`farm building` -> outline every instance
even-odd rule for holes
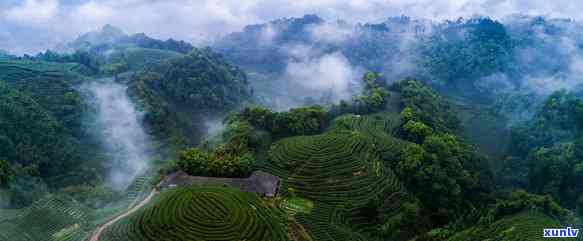
[[[172,188],[178,186],[201,185],[227,185],[242,190],[242,191],[255,193],[261,196],[270,197],[275,197],[279,190],[280,179],[278,177],[263,171],[254,171],[251,176],[247,178],[221,178],[198,176],[191,176],[182,171],[179,171],[169,175],[159,184],[159,188],[162,189]]]

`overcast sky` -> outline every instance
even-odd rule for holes
[[[404,15],[434,19],[452,19],[477,15],[485,15],[497,18],[516,13],[557,17],[580,18],[583,7],[583,1],[570,0],[412,0],[233,0],[55,0],[0,0],[0,49],[4,49],[16,54],[33,53],[52,47],[57,43],[68,41],[85,32],[95,30],[108,23],[118,26],[128,33],[144,32],[152,37],[181,39],[199,45],[222,34],[238,30],[248,24],[259,23],[283,17],[296,17],[311,13],[315,13],[328,20],[344,19],[353,22],[378,22],[390,16]]]

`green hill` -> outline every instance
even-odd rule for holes
[[[269,169],[284,177],[283,186],[288,195],[296,195],[316,202],[313,213],[299,215],[298,221],[306,227],[316,240],[371,240],[370,234],[378,234],[379,222],[377,215],[389,217],[398,213],[400,204],[407,200],[408,194],[394,173],[386,165],[374,149],[380,143],[375,143],[373,138],[369,138],[369,132],[361,132],[357,130],[333,130],[323,134],[312,136],[302,136],[287,138],[273,144],[270,151],[271,160]],[[371,205],[380,205],[373,211],[366,208]],[[385,139],[386,143],[390,143],[392,139]],[[393,151],[399,151],[398,147]]]
[[[245,74],[237,68],[229,64],[210,50],[196,50],[187,55],[168,50],[128,46],[122,48],[110,55],[113,63],[128,63],[124,71],[134,71],[121,74],[115,71],[98,73],[87,71],[87,66],[76,63],[60,62],[79,59],[79,63],[99,58],[88,53],[63,56],[48,52],[41,57],[13,57],[0,59],[0,160],[6,160],[16,172],[14,183],[26,183],[32,178],[40,180],[37,186],[46,185],[51,190],[80,185],[97,186],[104,180],[107,167],[101,141],[95,133],[95,127],[90,120],[94,117],[96,109],[90,106],[89,93],[80,88],[83,84],[118,73],[115,80],[128,86],[128,93],[144,115],[143,121],[149,133],[157,143],[157,154],[174,154],[173,147],[197,143],[204,133],[204,123],[201,118],[212,113],[224,113],[235,107],[250,96]],[[17,196],[8,195],[0,206],[23,207],[29,205],[45,193],[34,194],[36,190],[28,190],[16,201]],[[18,184],[6,187],[10,189],[19,189],[27,185]],[[97,63],[98,69],[104,70],[111,66]],[[46,59],[52,61],[42,61],[38,59]]]
[[[0,159],[6,159],[14,165],[30,166],[37,168],[40,176],[56,181],[63,175],[69,175],[68,180],[77,184],[93,174],[87,173],[83,177],[71,172],[78,168],[77,163],[81,160],[90,160],[97,156],[95,144],[86,134],[83,130],[83,115],[87,108],[76,88],[85,79],[73,71],[77,65],[73,64],[59,64],[40,61],[20,60],[0,60],[0,124],[0,142],[4,148],[0,148]],[[83,161],[88,169],[95,166]]]
[[[230,111],[249,99],[251,95],[246,76],[238,67],[231,65],[220,56],[209,49],[193,50],[189,55],[183,55],[159,62],[155,64],[151,64],[146,68],[128,77],[128,92],[145,112],[144,119],[151,134],[157,138],[164,145],[184,147],[196,144],[204,133],[204,122],[203,117],[220,114]]]
[[[281,221],[255,194],[245,193],[231,188],[219,187],[190,187],[186,188],[178,188],[165,191],[143,209],[121,220],[106,230],[100,241],[154,241],[165,240],[169,241],[200,240],[226,241],[237,240],[259,241],[268,240],[274,241],[287,240],[285,229]]]

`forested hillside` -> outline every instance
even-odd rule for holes
[[[1,159],[8,162],[16,175],[13,179],[15,185],[9,185],[15,194],[11,204],[17,206],[26,206],[47,191],[41,183],[46,182],[50,185],[67,185],[93,179],[97,173],[98,163],[91,161],[98,161],[99,155],[93,147],[96,142],[87,136],[83,128],[83,114],[88,107],[83,103],[80,93],[75,90],[75,86],[81,83],[85,78],[74,71],[83,67],[76,64],[60,64],[24,59],[1,60],[1,99],[2,141]],[[82,166],[76,161],[86,159]],[[32,182],[36,185],[27,184]]]
[[[173,148],[196,144],[205,133],[204,118],[211,114],[219,115],[233,109],[250,96],[245,74],[208,49],[180,48],[175,46],[173,41],[160,41],[141,35],[119,37],[113,27],[106,26],[102,32],[87,34],[69,45],[76,46],[81,42],[88,44],[70,54],[47,51],[36,56],[17,57],[8,55],[0,60],[0,98],[1,142],[0,160],[8,164],[9,174],[3,174],[2,186],[7,187],[13,195],[3,206],[24,207],[54,189],[83,185],[93,188],[102,184],[107,167],[102,143],[95,134],[97,125],[89,119],[96,115],[96,109],[90,105],[88,93],[83,90],[82,86],[99,78],[111,77],[128,85],[128,92],[145,115],[142,120],[151,136],[160,143],[156,152],[160,154],[156,158],[163,158],[165,153],[172,153]],[[115,52],[104,59],[105,52]]]
[[[197,144],[202,136],[206,134],[204,122],[208,117],[219,116],[237,107],[250,98],[250,90],[245,73],[237,67],[225,62],[221,56],[208,49],[197,49],[184,56],[169,59],[160,63],[151,65],[147,68],[127,77],[130,95],[137,100],[139,105],[145,112],[144,120],[152,134],[160,139],[161,143],[181,147]]]

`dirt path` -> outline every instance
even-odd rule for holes
[[[115,218],[100,226],[99,227],[99,228],[94,231],[89,241],[99,241],[100,236],[103,231],[104,230],[111,225],[115,223],[121,219],[133,213],[138,210],[145,205],[157,194],[157,190],[152,190],[152,192],[143,200],[132,208],[121,214]]]

